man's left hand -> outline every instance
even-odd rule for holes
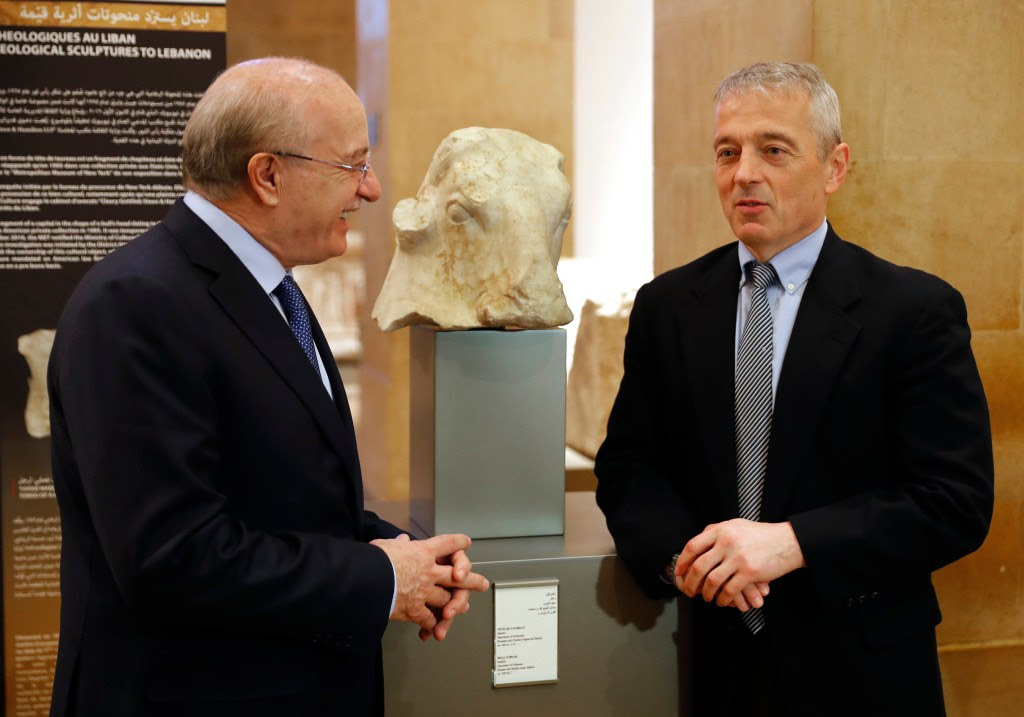
[[[438,622],[431,631],[421,627],[419,634],[420,640],[427,641],[432,636],[439,641],[444,640],[456,616],[466,613],[469,609],[470,587],[462,588],[447,588],[451,593],[451,599],[438,611]],[[455,581],[464,582],[471,574],[472,565],[465,550],[458,550],[445,560],[439,561],[445,564],[451,564],[453,568],[453,577]],[[479,589],[479,586],[471,589]]]
[[[700,594],[706,602],[714,601],[720,606],[745,603],[744,592],[751,596],[757,593],[757,583],[765,584],[804,565],[804,558],[790,523],[764,523],[741,519],[735,519],[710,525],[687,543],[676,564],[675,573],[676,586],[690,598]]]

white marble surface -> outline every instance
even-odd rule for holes
[[[556,271],[563,235],[571,213],[571,191],[563,172],[564,156],[555,148],[514,130],[473,127],[454,131],[439,146],[416,197],[401,200],[393,212],[397,249],[371,315],[386,332],[414,324],[427,324],[449,329],[492,327],[550,328],[568,323],[572,318]]]

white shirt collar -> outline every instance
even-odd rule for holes
[[[781,286],[788,293],[793,293],[807,281],[821,251],[827,232],[827,218],[815,231],[773,257],[770,262],[777,272]],[[740,241],[738,247],[739,260],[741,271],[739,286],[743,285],[746,279],[742,270],[747,263],[756,259],[750,249]]]
[[[287,273],[274,255],[261,244],[239,224],[214,204],[193,191],[189,190],[184,197],[184,203],[205,223],[217,234],[246,267],[266,293],[270,294],[280,283]]]

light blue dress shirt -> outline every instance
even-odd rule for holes
[[[782,365],[800,304],[808,280],[820,253],[827,231],[827,219],[814,232],[773,257],[770,261],[779,276],[779,282],[767,288],[767,296],[773,319],[773,351],[772,384],[773,399],[776,394]],[[740,241],[738,248],[741,277],[739,283],[735,340],[737,358],[744,323],[750,307],[753,284],[748,281],[743,268],[746,263],[756,260],[749,248]]]

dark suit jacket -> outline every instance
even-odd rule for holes
[[[336,400],[332,402],[276,307],[228,247],[179,200],[162,223],[97,264],[77,287],[60,320],[50,366],[53,473],[63,528],[61,633],[52,708],[55,715],[241,715],[372,714],[382,710],[380,646],[395,583],[387,555],[366,541],[399,534],[396,528],[365,511],[356,443],[344,388],[332,360],[325,361]],[[314,336],[322,357],[332,355],[314,319]]]
[[[808,566],[772,582],[765,609],[772,649],[782,670],[794,675],[785,692],[800,714],[937,714],[943,710],[933,635],[941,616],[929,573],[978,548],[987,532],[993,503],[991,436],[986,402],[971,348],[964,301],[958,292],[932,275],[894,265],[842,240],[830,229],[804,294],[781,370],[776,399],[761,516],[765,522],[791,521]],[[739,267],[735,243],[656,278],[638,292],[629,324],[622,382],[596,464],[599,502],[622,557],[650,595],[669,595],[675,590],[658,579],[670,556],[707,525],[738,516],[734,419],[735,329]],[[694,614],[697,700],[745,672],[742,656],[721,654],[742,627],[737,610],[697,602]]]

